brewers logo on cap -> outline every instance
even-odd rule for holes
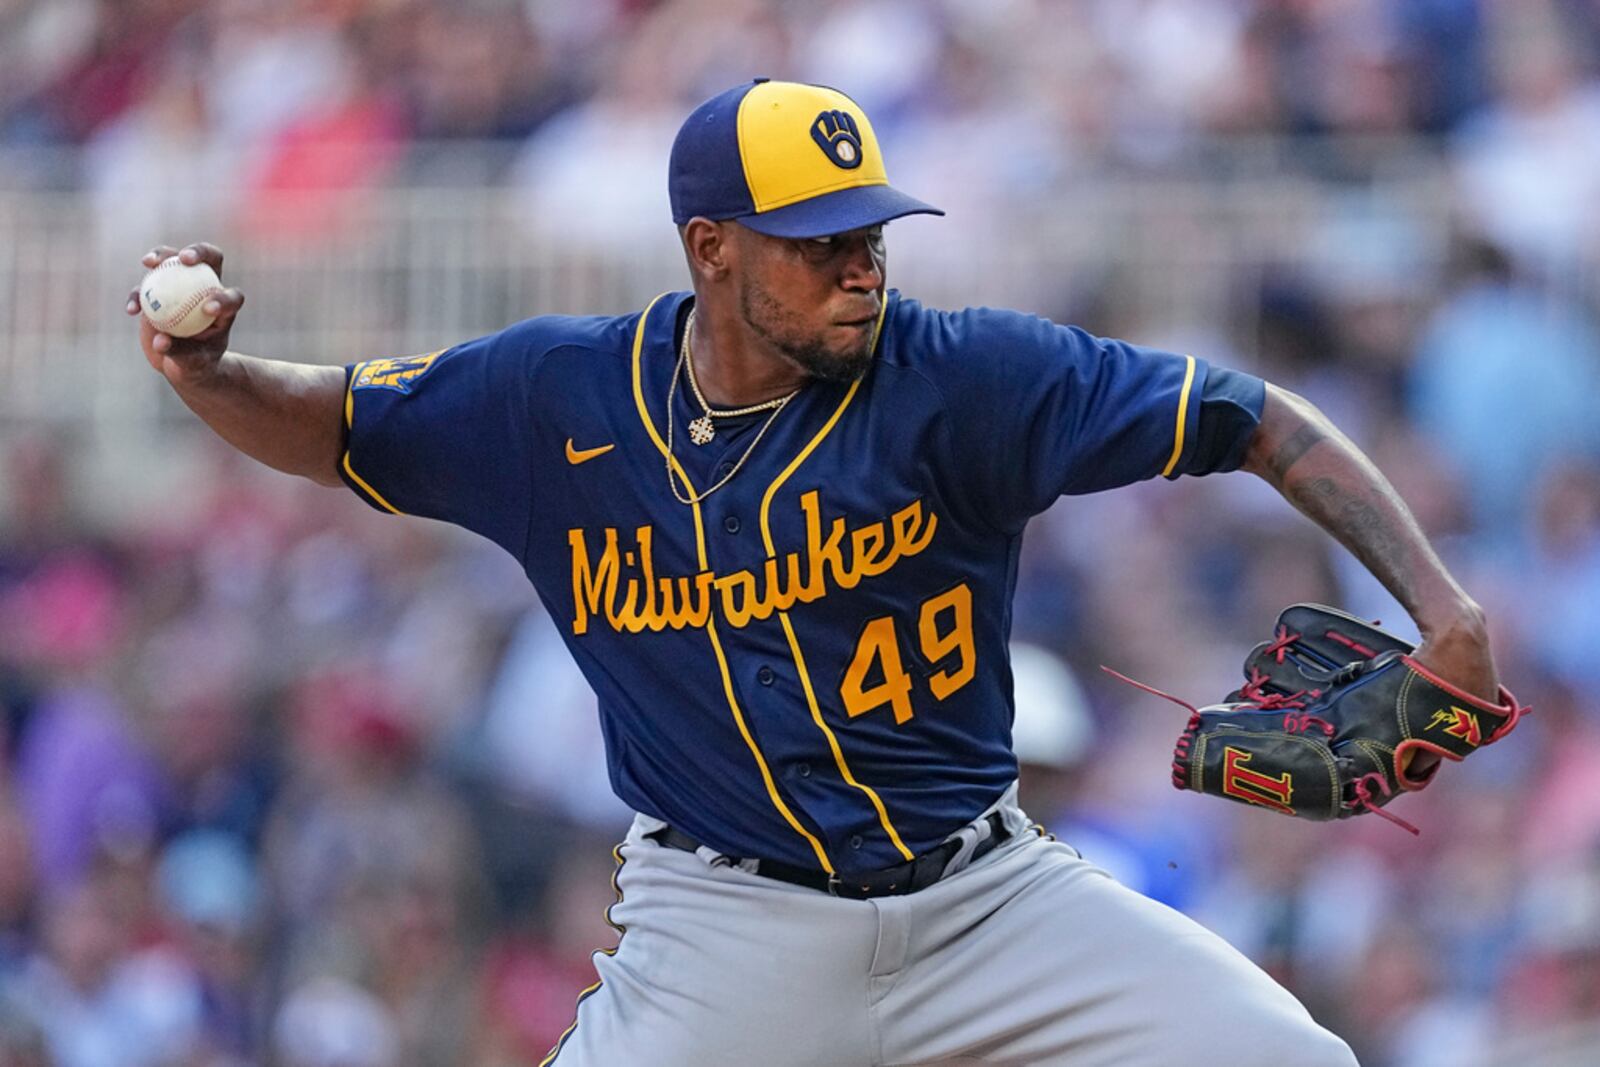
[[[671,153],[669,188],[674,221],[681,225],[698,216],[717,220],[735,218],[754,230],[782,237],[814,237],[872,226],[912,213],[944,213],[889,186],[881,151],[868,117],[855,102],[836,90],[814,85],[758,79],[712,98],[694,111],[681,127]]]
[[[858,168],[862,159],[860,136],[854,118],[846,111],[834,109],[821,112],[811,127],[812,138],[838,167],[849,169]]]

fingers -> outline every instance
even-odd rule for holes
[[[215,317],[214,324],[197,336],[203,338],[228,329],[244,303],[244,295],[240,290],[233,288],[226,288],[207,300],[201,308],[204,312]]]
[[[147,269],[152,269],[163,261],[176,255],[186,266],[204,262],[220,273],[224,257],[222,251],[216,246],[208,242],[198,242],[187,246],[180,250],[166,245],[155,246],[142,257],[141,262]]]
[[[207,242],[199,242],[194,244],[187,246],[179,253],[180,261],[188,265],[204,263],[212,267],[220,275],[223,263],[223,252],[214,245]]]
[[[214,317],[214,322],[204,330],[190,337],[180,339],[188,343],[203,344],[225,334],[230,330],[234,320],[244,303],[244,295],[239,289],[224,289],[201,305],[204,312]],[[170,354],[177,340],[164,332],[155,331],[150,342],[151,349],[158,354]]]
[[[207,264],[220,274],[225,256],[218,247],[208,242],[198,242],[179,249],[165,244],[154,246],[141,257],[141,264],[149,271],[175,255],[185,265]],[[217,315],[222,322],[230,322],[243,302],[243,295],[237,289],[229,289],[206,304],[207,313]],[[141,309],[138,288],[130,291],[124,310],[130,316],[138,315]]]

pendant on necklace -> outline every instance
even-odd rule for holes
[[[696,445],[704,445],[713,440],[715,433],[712,418],[708,414],[689,421],[689,432],[691,441]]]

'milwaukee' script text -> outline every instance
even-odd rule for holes
[[[615,631],[633,633],[706,626],[713,609],[734,628],[825,596],[831,588],[852,589],[862,579],[887,572],[900,560],[920,553],[932,542],[938,518],[915,501],[883,520],[849,529],[843,517],[833,519],[824,538],[818,490],[810,490],[799,499],[805,517],[806,537],[803,549],[767,559],[758,571],[746,569],[719,575],[709,569],[690,576],[657,576],[654,565],[652,525],[639,526],[633,533],[635,545],[624,547],[615,526],[603,530],[604,547],[594,559],[585,529],[569,529],[574,603],[573,634],[586,634],[592,617],[602,617]]]

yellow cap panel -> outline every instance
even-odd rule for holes
[[[745,176],[757,213],[842,189],[888,183],[882,155],[870,124],[861,109],[845,95],[823,87],[770,81],[753,86],[740,103],[737,132]]]

